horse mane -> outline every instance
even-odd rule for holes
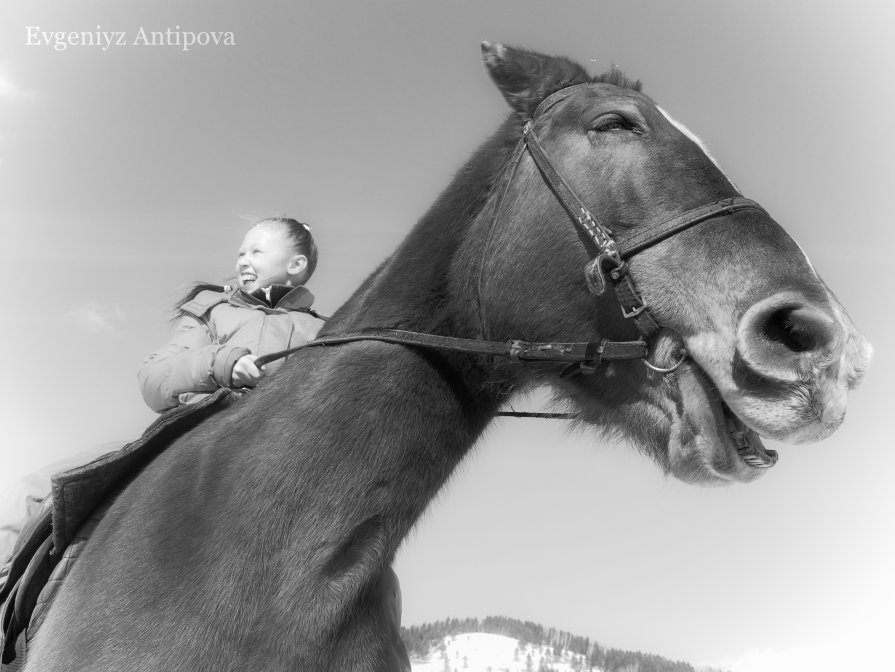
[[[515,116],[509,114],[502,124],[486,141],[482,143],[467,161],[455,174],[451,182],[436,200],[420,221],[421,226],[431,219],[441,219],[440,213],[458,213],[459,217],[454,219],[464,225],[472,221],[479,213],[502,175],[507,159],[522,136],[522,128]]]
[[[448,278],[453,253],[462,241],[466,231],[484,207],[501,177],[514,147],[521,140],[522,129],[515,115],[509,114],[494,133],[484,141],[454,175],[450,182],[420,219],[397,249],[371,273],[332,318],[321,334],[338,324],[342,316],[362,313],[363,296],[375,285],[385,282],[396,301],[378,308],[384,311],[375,317],[369,313],[364,314],[379,326],[396,326],[402,321],[399,315],[390,313],[390,306],[407,305],[406,300],[419,305],[421,312],[433,317],[443,305],[431,305],[437,298],[419,295],[420,287],[427,284],[422,278]]]
[[[591,80],[595,83],[604,83],[613,85],[623,89],[633,90],[638,92],[642,92],[642,84],[640,80],[632,80],[623,72],[619,66],[613,63],[608,72],[596,76]]]

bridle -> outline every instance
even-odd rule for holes
[[[554,93],[543,101],[529,120],[524,123],[522,137],[508,165],[506,180],[511,180],[517,165],[526,150],[532,157],[543,179],[565,211],[581,237],[596,252],[584,269],[585,282],[593,296],[604,295],[608,280],[613,286],[623,316],[634,323],[642,337],[634,341],[613,341],[605,338],[588,342],[554,343],[534,343],[518,340],[503,342],[461,338],[397,329],[367,329],[352,333],[324,336],[289,349],[261,356],[254,362],[260,367],[303,349],[369,340],[472,354],[502,357],[521,362],[555,362],[568,364],[560,375],[593,371],[604,361],[641,359],[650,370],[662,374],[674,372],[689,356],[682,346],[677,351],[678,359],[671,366],[661,367],[649,361],[649,343],[654,342],[661,328],[637,290],[626,260],[665,239],[699,223],[743,209],[765,210],[757,203],[744,197],[725,198],[687,211],[668,220],[643,225],[617,241],[612,230],[597,219],[553,166],[540,144],[534,131],[533,122],[541,113],[577,88],[588,84],[577,84]]]
[[[707,220],[744,209],[756,209],[766,213],[758,203],[743,197],[732,197],[713,202],[687,211],[670,219],[639,227],[627,238],[617,241],[612,230],[599,221],[584,204],[550,162],[541,146],[533,129],[533,123],[530,119],[523,126],[523,140],[542,177],[584,239],[591,243],[596,253],[584,268],[585,281],[590,292],[596,296],[604,295],[607,285],[607,276],[612,284],[624,318],[632,320],[645,341],[654,340],[661,328],[637,290],[629,269],[626,259],[684,230]],[[676,370],[688,356],[686,350],[680,347],[678,360],[669,367],[659,367],[644,358],[644,364],[652,370],[664,374]]]

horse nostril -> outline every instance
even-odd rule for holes
[[[837,338],[837,322],[820,307],[807,302],[803,297],[790,293],[781,293],[761,301],[749,308],[743,316],[738,331],[738,349],[745,362],[753,369],[766,375],[791,379],[799,376],[798,372],[817,365],[828,358],[836,348]]]
[[[793,306],[786,306],[770,312],[759,328],[763,337],[769,341],[780,344],[792,352],[799,353],[815,350],[821,345],[821,341],[825,342],[829,340],[822,323],[806,314],[803,307]]]

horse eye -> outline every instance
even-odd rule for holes
[[[612,116],[600,120],[594,125],[593,130],[599,132],[603,132],[624,131],[631,130],[631,126],[623,119],[617,116]]]

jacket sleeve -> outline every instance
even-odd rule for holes
[[[184,313],[177,323],[172,340],[168,345],[149,354],[140,366],[137,375],[142,396],[149,407],[158,413],[179,405],[179,395],[189,392],[211,392],[218,388],[232,386],[232,368],[240,357],[251,353],[246,347],[215,343],[207,326],[200,319]]]

